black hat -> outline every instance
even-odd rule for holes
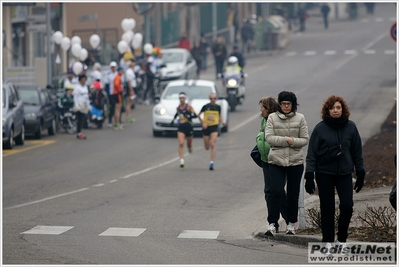
[[[278,94],[278,102],[280,103],[284,101],[288,101],[292,103],[292,111],[295,112],[297,108],[297,100],[296,96],[293,92],[283,91]]]
[[[78,78],[79,82],[82,78],[86,78],[87,80],[87,76],[84,74],[82,74],[78,76]]]
[[[238,49],[238,45],[236,43],[233,47],[233,49]]]

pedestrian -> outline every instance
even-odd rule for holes
[[[135,89],[137,87],[137,83],[135,74],[134,70],[135,66],[135,61],[131,60],[128,67],[125,72],[126,81],[127,85],[126,108],[125,110],[126,116],[126,122],[132,123],[136,119],[130,116],[133,103],[134,99],[136,98]]]
[[[75,76],[73,72],[68,72],[67,75],[66,79],[64,81],[64,88],[68,87],[69,86],[75,86],[78,82],[75,78]]]
[[[330,10],[330,8],[328,4],[327,3],[323,3],[321,7],[321,12],[323,16],[324,24],[325,29],[328,29],[328,18]]]
[[[298,16],[300,24],[300,31],[303,32],[305,31],[305,23],[308,16],[305,8],[304,4],[301,4],[298,10]]]
[[[315,185],[314,180],[316,180],[319,193],[321,218],[322,238],[322,242],[330,243],[334,242],[335,232],[334,228],[335,214],[335,189],[338,195],[340,215],[338,221],[337,242],[342,243],[346,242],[348,235],[348,230],[353,211],[353,205],[352,174],[355,168],[357,178],[353,189],[358,193],[362,188],[364,183],[365,173],[362,152],[362,142],[357,128],[355,123],[349,119],[350,114],[348,106],[346,102],[341,96],[331,95],[324,102],[321,111],[321,115],[322,121],[317,124],[313,130],[310,139],[306,158],[305,185],[306,193],[313,194],[315,190]]]
[[[101,70],[101,64],[97,62],[93,64],[92,73],[91,71],[90,77],[91,75],[91,80],[92,82],[97,81],[101,82],[102,77]]]
[[[113,96],[114,80],[114,79],[117,74],[117,64],[115,61],[111,61],[109,67],[110,65],[110,70],[111,71],[107,72],[106,79],[105,91],[109,97],[109,107],[108,122],[108,126],[110,129],[113,125],[113,121],[115,109],[115,100]]]
[[[123,98],[122,100],[123,86],[122,78],[123,72],[123,68],[122,66],[118,66],[117,70],[117,74],[114,79],[113,88],[113,92],[112,96],[114,100],[113,100],[115,104],[114,119],[115,124],[114,125],[114,130],[122,130],[124,129],[123,124],[120,123],[122,104]]]
[[[174,125],[174,121],[178,116],[178,129],[177,133],[179,145],[178,151],[180,160],[180,168],[184,168],[185,165],[184,160],[184,142],[186,138],[186,140],[189,153],[192,153],[193,128],[192,118],[196,118],[197,116],[192,106],[186,102],[187,97],[185,92],[181,92],[179,95],[180,104],[176,109],[176,113],[171,123],[172,127]]]
[[[247,51],[247,53],[249,53],[251,52],[251,48],[254,38],[255,34],[252,26],[249,20],[245,18],[244,23],[244,24],[241,29],[242,48],[242,53],[245,53],[245,47]]]
[[[203,54],[202,50],[200,46],[200,42],[195,40],[194,45],[190,52],[192,56],[196,62],[197,68],[196,75],[197,73],[197,79],[199,79],[201,69],[202,65]]]
[[[210,102],[202,107],[201,112],[197,115],[202,125],[202,131],[205,149],[207,150],[211,149],[210,159],[209,170],[214,170],[214,164],[216,153],[216,143],[219,131],[219,122],[222,122],[223,126],[226,126],[226,122],[223,119],[221,113],[221,107],[216,103],[217,97],[216,93],[211,93],[209,96]],[[199,116],[204,113],[203,119]]]
[[[269,115],[266,125],[265,138],[271,147],[268,157],[270,181],[270,197],[271,203],[268,217],[269,225],[266,235],[274,235],[278,226],[279,217],[282,212],[282,204],[286,201],[287,205],[286,220],[286,234],[295,234],[295,224],[298,219],[298,205],[300,186],[302,176],[304,168],[304,157],[301,149],[307,145],[309,138],[307,124],[304,115],[297,112],[297,97],[293,92],[283,91],[278,94],[278,101],[279,105],[276,112]],[[287,191],[284,190],[286,184]]]
[[[262,97],[259,102],[260,109],[261,115],[261,121],[260,130],[256,138],[256,144],[261,156],[262,166],[264,181],[264,193],[268,215],[270,213],[272,202],[270,198],[271,182],[271,178],[269,174],[268,154],[270,150],[270,146],[265,139],[265,130],[268,117],[273,112],[277,111],[278,105],[277,100],[273,97]],[[284,198],[282,205],[281,214],[284,219],[286,219],[286,198]],[[279,230],[279,226],[278,221],[274,228],[277,234]],[[269,217],[267,219],[269,223],[273,223],[272,222]]]
[[[204,33],[201,33],[200,43],[200,47],[202,51],[203,56],[202,61],[202,65],[201,69],[202,71],[206,71],[207,69],[207,59],[209,47],[209,44],[206,38]]]
[[[224,61],[226,60],[227,52],[226,46],[224,42],[224,39],[220,36],[218,36],[212,47],[212,52],[214,56],[214,59],[216,67],[216,78],[217,80],[222,73],[224,65]]]
[[[151,101],[155,102],[154,81],[156,77],[157,71],[155,59],[152,54],[147,54],[147,57],[145,63],[146,80],[147,84],[146,85],[146,89],[144,93],[143,100],[145,105],[150,105]]]
[[[183,48],[189,50],[191,49],[191,43],[189,38],[188,38],[186,33],[183,33],[180,38],[178,42],[178,48]]]
[[[73,109],[75,113],[76,111],[77,121],[77,138],[80,139],[86,139],[86,137],[83,133],[82,130],[84,122],[86,118],[86,116],[90,110],[89,90],[86,84],[87,77],[85,74],[81,74],[78,78],[78,83],[74,87],[73,93],[74,107]]]
[[[91,108],[90,113],[90,118],[92,122],[94,122],[99,129],[103,127],[102,126],[104,119],[103,109],[104,101],[104,96],[101,83],[98,81],[94,81],[90,87],[90,94],[89,96]]]
[[[244,68],[246,61],[245,63],[245,58],[243,54],[239,51],[238,45],[235,44],[233,47],[233,51],[229,56],[229,58],[233,56],[237,58],[238,60],[238,64],[241,68],[242,69]]]

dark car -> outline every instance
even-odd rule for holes
[[[4,82],[2,92],[2,113],[3,143],[3,148],[12,149],[14,145],[14,140],[16,145],[23,145],[25,139],[24,116],[24,106],[23,102],[20,98],[18,92],[12,82]]]
[[[57,115],[55,102],[52,99],[47,89],[34,86],[19,86],[17,89],[22,100],[24,104],[25,124],[25,133],[28,135],[33,135],[37,139],[41,139],[43,131],[47,130],[49,135],[54,135],[56,132],[56,121]]]

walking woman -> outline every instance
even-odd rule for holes
[[[298,219],[298,208],[300,184],[304,168],[304,157],[302,151],[302,147],[306,146],[309,140],[307,124],[304,115],[297,112],[297,99],[294,93],[286,91],[281,91],[278,96],[279,105],[276,112],[269,115],[266,125],[265,138],[270,145],[270,149],[268,157],[270,181],[270,206],[268,218],[269,226],[266,235],[274,235],[278,226],[279,215],[282,211],[282,207],[285,200],[287,204],[286,226],[286,234],[295,234],[295,224]],[[285,185],[287,185],[287,192],[285,192]]]
[[[78,78],[79,82],[74,86],[73,95],[74,104],[74,108],[73,108],[76,113],[77,119],[77,138],[80,139],[86,139],[86,137],[83,133],[82,130],[85,118],[86,119],[87,114],[90,110],[89,90],[86,84],[87,76],[83,74],[81,74]]]
[[[178,150],[180,159],[180,167],[184,169],[184,144],[185,138],[187,141],[187,145],[189,153],[193,152],[192,151],[193,129],[193,125],[192,118],[198,117],[197,116],[193,108],[190,104],[186,103],[186,95],[183,91],[179,95],[180,103],[176,110],[176,113],[171,123],[173,126],[175,118],[179,117],[178,124],[178,133],[177,131],[179,146]]]
[[[347,239],[349,226],[353,211],[352,173],[356,170],[357,179],[353,189],[358,193],[363,186],[365,174],[365,171],[362,154],[362,142],[357,128],[354,122],[349,119],[350,114],[348,106],[345,100],[339,96],[332,95],[325,100],[321,112],[322,121],[316,125],[311,135],[308,148],[306,160],[305,183],[305,189],[309,194],[313,194],[315,190],[314,178],[318,187],[319,193],[321,216],[322,242],[330,243],[334,242],[335,233],[334,228],[335,204],[335,191],[336,189],[340,202],[339,207],[340,213],[338,224],[337,241],[341,243],[345,243]]]
[[[278,106],[277,99],[270,97],[262,97],[259,102],[260,109],[261,115],[261,120],[260,131],[256,138],[256,143],[261,156],[262,166],[264,181],[264,192],[267,210],[270,215],[271,204],[270,193],[270,188],[271,178],[269,174],[268,153],[269,155],[270,146],[265,139],[265,131],[267,120],[269,115],[277,110]],[[284,197],[284,203],[282,204],[282,208],[281,213],[283,218],[286,219],[286,200]],[[278,233],[279,226],[276,222],[275,228],[275,232]],[[268,216],[268,220],[270,224],[270,219]]]

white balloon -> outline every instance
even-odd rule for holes
[[[122,40],[121,39],[117,45],[118,50],[120,54],[122,54],[126,52],[128,47],[128,43],[126,41]]]
[[[125,41],[129,44],[132,40],[134,36],[134,32],[130,30],[129,30],[125,32],[124,32],[121,39]]]
[[[73,72],[75,75],[79,75],[83,69],[83,64],[80,62],[75,62],[72,67]]]
[[[63,37],[61,43],[61,48],[65,51],[66,51],[70,48],[71,44],[71,42],[70,38],[66,37]]]
[[[80,52],[79,58],[81,61],[85,61],[87,59],[88,55],[88,51],[84,48],[82,48]]]
[[[141,41],[136,39],[133,39],[131,43],[131,46],[135,49],[139,48],[141,45]]]
[[[73,36],[71,39],[71,43],[72,45],[76,43],[81,44],[81,38],[78,36]]]
[[[138,40],[139,44],[140,42],[140,45],[143,39],[143,35],[140,33],[135,33],[133,38],[135,39],[133,40]]]
[[[72,44],[71,51],[73,55],[77,58],[79,58],[81,49],[82,49],[81,45],[78,43],[74,43],[76,44]]]
[[[93,34],[93,36],[92,34],[89,41],[92,48],[95,49],[99,46],[100,42],[101,41],[99,36],[97,34]]]
[[[130,19],[126,18],[122,20],[121,25],[122,29],[125,31],[132,30],[134,25],[132,25],[132,23]]]
[[[143,48],[145,53],[147,54],[151,54],[153,49],[153,48],[152,44],[148,43],[146,43]]]
[[[59,45],[60,45],[61,42],[64,36],[63,36],[62,32],[58,31],[54,32],[53,36],[52,36],[55,43]]]

